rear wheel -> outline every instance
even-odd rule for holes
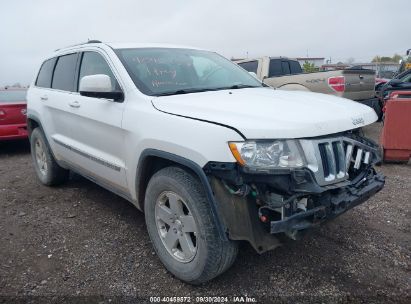
[[[234,263],[238,250],[237,242],[222,240],[219,234],[202,186],[196,177],[181,168],[169,167],[158,171],[151,179],[147,188],[145,200],[145,215],[149,236],[160,259],[168,270],[178,278],[192,284],[200,284],[212,279],[226,270]]]
[[[69,175],[69,171],[59,166],[55,160],[51,152],[44,135],[40,128],[35,128],[32,132],[30,137],[31,153],[34,166],[37,176],[43,184],[51,186],[60,184],[64,182],[68,179]]]

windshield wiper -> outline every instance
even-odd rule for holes
[[[256,88],[260,86],[249,85],[241,84],[236,84],[232,86],[225,89],[235,89],[250,88]]]
[[[260,86],[247,85],[241,84],[237,84],[227,87],[207,88],[195,88],[181,89],[174,91],[159,93],[154,96],[167,96],[185,94],[203,92],[211,91],[226,90],[233,89],[252,88],[256,88]]]
[[[165,92],[156,94],[156,96],[166,96],[184,94],[195,93],[199,92],[214,91],[219,89],[217,88],[200,88],[196,89],[182,89],[174,91],[169,92]]]

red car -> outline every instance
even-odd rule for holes
[[[0,141],[7,140],[22,139],[26,139],[28,136],[27,130],[26,113],[27,112],[26,95],[27,89],[13,89],[8,89],[0,90]]]

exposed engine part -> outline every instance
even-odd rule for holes
[[[307,204],[308,200],[307,198],[304,198],[300,199],[297,203],[297,211],[307,211]]]
[[[246,184],[242,184],[237,190],[232,189],[223,179],[222,182],[224,186],[231,194],[236,195],[242,197],[246,197],[249,193],[250,195],[251,189],[252,191],[251,187]],[[255,194],[254,195],[255,197]]]
[[[298,197],[300,195],[293,195],[289,197],[286,199],[284,199],[284,196],[271,192],[268,193],[267,192],[264,198],[264,201],[269,208],[274,208],[272,209],[280,208],[288,204],[290,204],[294,202]]]
[[[281,207],[285,204],[284,201],[284,197],[281,195],[271,192],[266,195],[266,204],[272,208],[277,208]]]
[[[243,197],[237,195],[233,195],[225,186],[222,180],[212,177],[211,182],[212,189],[216,196],[218,204],[219,211],[222,215],[224,220],[224,224],[227,228],[227,232],[231,240],[244,240],[249,241],[256,251],[260,253],[270,250],[279,246],[281,243],[277,237],[269,233],[267,227],[264,227],[258,217],[258,211],[253,194]]]
[[[288,218],[300,213],[307,213],[308,201],[309,201],[308,197],[298,198],[294,196],[284,201],[281,207],[273,208],[267,204],[259,208],[259,218],[261,222],[267,225],[273,222],[279,222],[287,220]],[[294,240],[296,240],[300,234],[298,229],[292,229],[283,231],[286,236]]]

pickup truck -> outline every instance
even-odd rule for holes
[[[236,63],[249,72],[255,73],[258,78],[266,84],[272,87],[288,90],[292,90],[309,91],[333,95],[358,101],[371,99],[375,97],[375,72],[371,70],[359,69],[351,69],[331,71],[326,71],[310,73],[304,73],[298,61],[284,57],[263,57],[253,59],[235,60]]]
[[[336,217],[366,200],[384,187],[384,177],[372,168],[380,159],[378,146],[361,135],[361,128],[378,119],[372,109],[353,101],[329,95],[306,92],[276,90],[263,84],[237,65],[214,52],[199,49],[157,44],[113,43],[91,42],[61,49],[46,58],[28,92],[28,126],[34,170],[41,183],[50,186],[69,181],[69,171],[77,172],[129,201],[144,213],[148,234],[158,257],[169,271],[181,280],[193,284],[200,284],[212,279],[229,268],[237,256],[239,241],[248,241],[258,254],[278,247],[284,238],[298,239],[302,232]],[[99,220],[90,215],[89,221]]]

